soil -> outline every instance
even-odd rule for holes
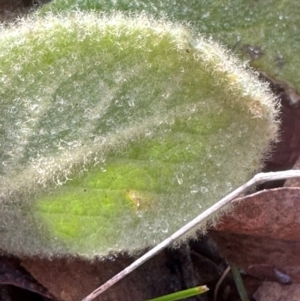
[[[34,9],[38,6],[51,1],[52,0],[0,0],[0,22],[12,21],[21,16],[29,12]]]

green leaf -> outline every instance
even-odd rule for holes
[[[236,52],[244,59],[251,60],[251,65],[259,70],[265,71],[271,76],[290,84],[300,90],[300,71],[298,67],[300,63],[298,52],[300,45],[298,15],[300,8],[300,2],[295,0],[287,1],[280,0],[254,1],[242,0],[224,1],[173,0],[157,1],[139,0],[135,1],[125,0],[112,1],[108,0],[55,0],[41,8],[41,12],[70,10],[74,9],[107,11],[116,10],[139,13],[144,11],[157,17],[166,16],[172,20],[188,22],[197,30],[223,43]]]
[[[2,28],[0,34],[0,62],[1,66],[0,85],[1,102],[0,125],[0,151],[2,162],[0,169],[1,221],[0,248],[15,254],[37,255],[77,254],[88,257],[126,250],[132,252],[157,243],[213,204],[217,200],[250,177],[260,167],[271,142],[275,140],[278,125],[276,101],[265,85],[259,82],[254,74],[217,44],[194,35],[186,28],[179,24],[148,18],[143,15],[129,18],[117,13],[109,16],[90,13],[75,12],[64,15],[29,18],[9,27]],[[206,225],[199,225],[199,229],[204,229]]]

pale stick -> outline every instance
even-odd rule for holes
[[[287,179],[291,178],[300,177],[300,170],[290,170],[286,171],[264,173],[260,173],[256,174],[253,178],[232,192],[195,218],[176,232],[139,258],[126,268],[117,274],[94,291],[81,301],[91,301],[133,271],[176,240],[201,223],[205,223],[209,218],[209,217],[222,209],[227,205],[234,199],[241,194],[245,192],[250,188],[255,185],[270,181]]]

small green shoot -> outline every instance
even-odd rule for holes
[[[249,298],[245,287],[241,276],[238,267],[234,264],[230,264],[231,268],[232,276],[233,274],[234,281],[240,297],[241,299],[241,301],[249,301]]]
[[[210,289],[205,285],[201,286],[196,287],[170,294],[160,297],[149,300],[147,301],[169,301],[182,300],[182,299],[202,294],[208,291]]]

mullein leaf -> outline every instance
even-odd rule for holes
[[[154,20],[143,15],[129,18],[117,13],[107,16],[103,14],[77,12],[63,15],[29,18],[16,25],[2,29],[0,40],[0,61],[3,80],[0,84],[2,112],[0,116],[2,128],[0,133],[2,164],[0,171],[1,212],[1,248],[13,253],[31,255],[78,254],[89,257],[126,250],[132,252],[157,243],[213,204],[219,198],[246,180],[260,167],[271,142],[275,140],[278,126],[276,100],[265,85],[259,82],[251,70],[246,71],[242,64],[217,44],[200,36],[194,37],[187,27],[164,20]],[[199,229],[204,229],[206,225],[199,225]]]

